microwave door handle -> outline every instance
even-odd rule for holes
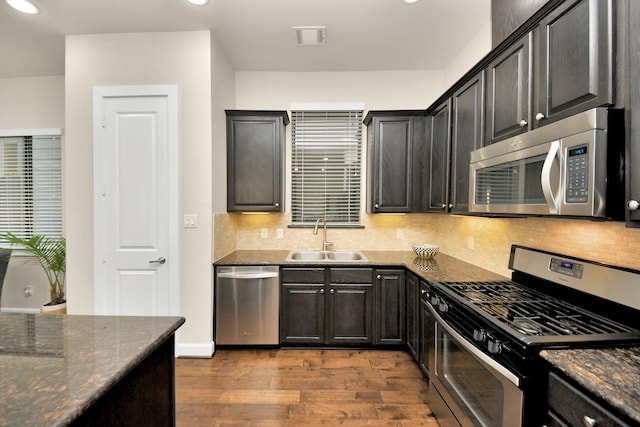
[[[552,142],[548,153],[543,164],[541,179],[541,184],[544,196],[548,206],[550,214],[557,214],[559,211],[557,199],[554,196],[551,180],[551,174],[553,163],[560,149],[560,141],[557,140]]]

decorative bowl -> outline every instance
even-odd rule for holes
[[[427,272],[438,271],[438,263],[436,259],[432,258],[414,257],[413,264],[418,270]]]
[[[420,243],[422,244],[414,244],[413,249],[417,256],[423,258],[431,258],[437,254],[439,250],[438,246],[431,244]]]

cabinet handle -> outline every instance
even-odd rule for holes
[[[324,295],[325,291],[324,289],[321,289],[320,292],[321,295]]]
[[[545,118],[545,115],[542,113],[537,113],[535,117],[536,120],[539,121]]]
[[[330,289],[330,294],[334,294],[335,293],[334,289]]]
[[[448,206],[449,209],[452,209],[454,206],[454,204],[450,203]]]
[[[423,289],[422,288],[421,293],[422,295],[426,295],[427,294],[427,290]]]
[[[276,202],[275,205],[277,207],[279,207],[280,203],[279,205],[279,202]]]
[[[447,205],[443,203],[441,206],[442,209],[445,210],[447,206]]]
[[[629,200],[626,206],[629,211],[634,211],[640,208],[640,202],[639,202],[635,200]]]
[[[584,415],[582,420],[585,427],[595,427],[596,425],[596,420],[586,415]]]
[[[523,120],[520,120],[518,124],[519,124],[520,127],[524,127],[527,126],[528,122],[526,120],[522,119]]]
[[[379,208],[379,204],[377,202],[374,206],[376,209]]]
[[[381,281],[382,277],[381,275],[377,275],[376,277],[379,281],[380,279]]]

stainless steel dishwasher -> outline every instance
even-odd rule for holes
[[[217,345],[279,345],[279,266],[233,266],[231,267],[217,267],[215,288],[215,326],[216,336],[215,341]]]

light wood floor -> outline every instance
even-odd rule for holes
[[[218,350],[212,359],[176,359],[176,415],[178,427],[217,426],[376,426],[383,427],[438,426],[427,403],[428,382],[408,352],[376,350],[301,350],[293,349],[263,350],[224,349]]]

